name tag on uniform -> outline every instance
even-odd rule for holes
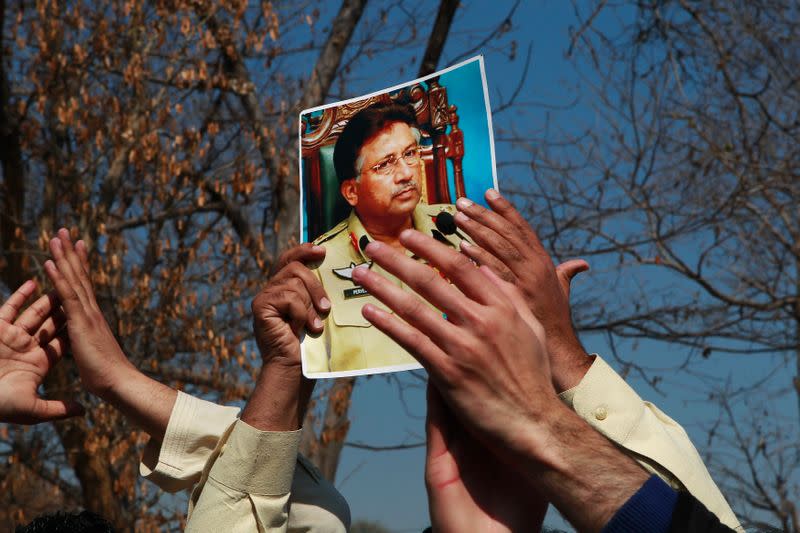
[[[369,295],[368,291],[364,287],[359,286],[348,289],[344,289],[343,294],[345,299],[350,299]]]

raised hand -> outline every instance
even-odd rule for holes
[[[473,239],[477,246],[462,240],[462,252],[480,264],[489,266],[502,278],[514,284],[519,288],[533,313],[545,329],[555,388],[560,392],[578,384],[591,363],[576,334],[571,319],[569,301],[570,282],[575,275],[590,268],[584,260],[567,261],[556,268],[535,232],[515,208],[495,190],[491,189],[485,194],[492,211],[463,198],[459,199],[456,204],[459,211],[455,217],[456,224]]]
[[[416,231],[404,231],[399,240],[410,251],[427,261],[453,282],[452,286],[432,269],[381,243],[373,242],[364,250],[375,262],[411,287],[418,296],[406,292],[370,269],[359,268],[353,271],[353,279],[395,312],[391,314],[372,305],[365,305],[362,312],[369,321],[405,348],[428,370],[429,378],[455,417],[497,460],[512,468],[564,514],[580,531],[599,531],[642,485],[649,475],[559,400],[552,383],[543,331],[534,316],[525,317],[518,307],[523,298],[516,287],[502,280],[488,266],[477,267],[465,256]],[[458,473],[456,490],[450,497],[464,500],[468,496],[483,497],[471,490],[462,470]],[[503,492],[502,482],[493,484],[497,495]],[[449,453],[458,466],[458,454]],[[421,297],[441,311],[433,310]]]
[[[71,348],[78,368],[82,383],[88,391],[105,399],[109,399],[121,380],[127,375],[138,372],[128,360],[114,336],[97,303],[93,287],[88,273],[89,269],[86,244],[79,240],[73,247],[68,230],[62,228],[50,242],[50,248],[53,259],[45,262],[45,271],[54,285],[65,312],[67,329]]]
[[[63,325],[63,317],[58,311],[59,304],[57,299],[52,293],[40,297],[17,318],[21,309],[36,289],[36,283],[31,280],[24,283],[0,308],[0,422],[23,424],[32,424],[60,419],[83,414],[83,408],[73,401],[47,400],[40,397],[37,391],[47,373],[62,357],[66,344],[64,337],[57,334]]]
[[[499,461],[467,431],[444,403],[435,388],[429,384],[426,425],[427,441],[425,479],[433,532],[441,533],[469,531],[489,531],[496,533],[539,530],[547,508],[547,503],[525,480],[516,470]]]
[[[320,315],[328,312],[331,306],[321,282],[308,268],[306,264],[324,259],[325,251],[323,247],[305,243],[289,249],[280,256],[273,269],[274,273],[266,287],[256,297],[252,303],[252,310],[256,340],[265,362],[276,362],[291,366],[300,364],[300,350],[299,335],[303,328],[318,334],[324,328]]]
[[[456,285],[456,289],[431,268],[378,242],[371,243],[366,251],[379,265],[405,282],[419,295],[442,311],[437,312],[415,295],[385,281],[379,274],[367,269],[355,269],[352,278],[395,312],[396,317],[369,304],[364,307],[363,314],[372,323],[390,336],[419,360],[448,404],[487,447],[506,451],[516,447],[521,430],[526,431],[530,413],[547,414],[541,409],[543,401],[558,401],[553,390],[541,328],[532,329],[505,292],[508,285],[486,267],[476,268],[467,257],[415,231],[404,231],[400,237],[401,243],[410,251],[426,259]]]
[[[288,249],[279,259],[275,266],[275,273],[267,285],[256,297],[252,303],[254,333],[264,362],[256,386],[242,415],[243,421],[259,429],[274,431],[286,431],[298,429],[302,423],[314,383],[302,376],[299,337],[303,329],[316,333],[322,332],[323,325],[320,314],[330,311],[330,302],[319,279],[309,269],[305,264],[322,260],[325,254],[324,248],[307,243]]]

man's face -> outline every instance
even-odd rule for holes
[[[409,125],[401,122],[396,122],[389,125],[362,146],[359,155],[362,162],[360,180],[348,180],[342,184],[341,191],[348,203],[355,208],[357,213],[362,220],[378,220],[382,218],[397,218],[403,216],[410,216],[420,199],[421,195],[420,184],[421,174],[419,157],[410,165],[407,160],[414,159],[411,154],[417,155],[417,141]]]

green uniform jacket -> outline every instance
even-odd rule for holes
[[[326,249],[325,259],[319,267],[312,270],[320,279],[332,304],[330,315],[324,320],[324,332],[318,336],[306,335],[302,342],[303,364],[304,373],[310,377],[327,377],[331,372],[342,373],[337,375],[360,374],[367,370],[378,372],[419,368],[415,359],[396,343],[368,322],[361,314],[361,309],[368,302],[391,313],[388,308],[352,281],[351,274],[354,267],[371,261],[363,252],[359,243],[364,243],[363,236],[372,241],[353,210],[348,218],[315,240],[315,244],[323,245]],[[457,235],[444,235],[435,228],[435,217],[442,212],[455,213],[455,206],[448,204],[418,204],[412,215],[415,229],[459,249],[461,238]],[[371,267],[401,288],[406,285],[374,263]]]

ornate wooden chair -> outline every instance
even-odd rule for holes
[[[350,208],[339,192],[339,184],[333,164],[333,150],[336,140],[349,119],[357,112],[377,102],[394,102],[409,105],[413,108],[422,135],[421,144],[421,153],[423,164],[422,201],[429,203],[451,203],[450,186],[452,182],[457,197],[465,196],[462,163],[464,148],[463,134],[458,125],[457,107],[448,103],[447,89],[439,84],[437,76],[422,83],[341,106],[332,107],[302,116],[301,155],[302,159],[304,200],[307,217],[306,224],[310,241],[325,232],[348,215]],[[447,159],[452,163],[452,172],[448,173]]]

